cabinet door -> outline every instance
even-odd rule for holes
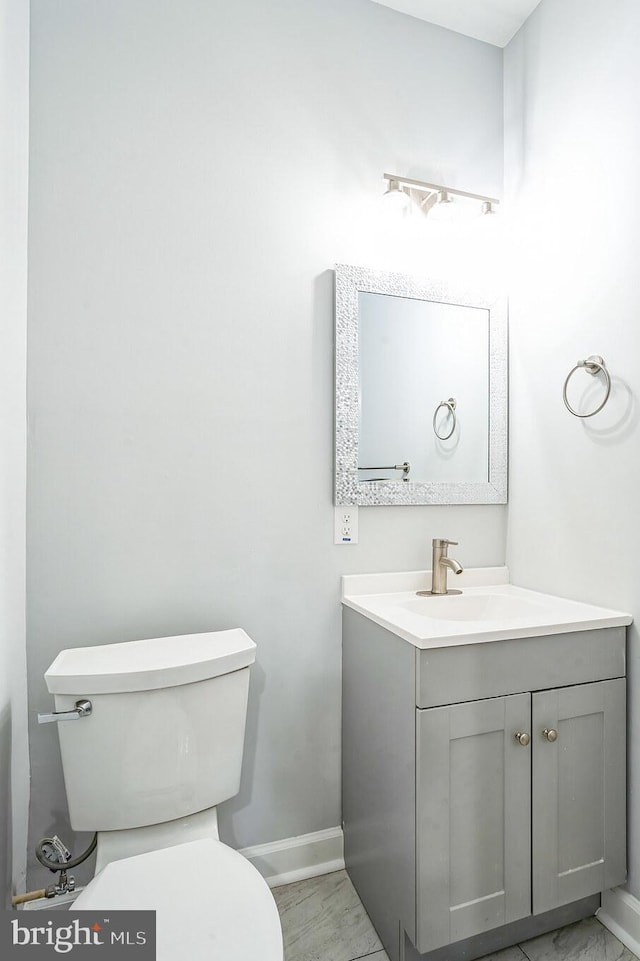
[[[625,779],[626,681],[621,678],[533,694],[532,708],[533,792],[533,913],[538,914],[624,882],[626,876],[625,835],[626,787]]]
[[[530,832],[531,746],[517,742],[515,732],[530,733],[531,694],[518,695],[417,711],[417,949],[424,953],[530,915]]]

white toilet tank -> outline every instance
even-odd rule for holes
[[[242,629],[143,640],[62,651],[45,674],[48,690],[55,695],[55,711],[72,710],[77,699],[90,699],[93,709],[89,716],[57,723],[71,824],[76,831],[108,831],[138,827],[170,821],[210,808],[235,795],[239,790],[244,738],[250,665],[255,659],[255,644]]]

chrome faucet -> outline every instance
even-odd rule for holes
[[[448,557],[447,551],[449,545],[457,546],[458,542],[437,538],[432,540],[432,586],[430,591],[418,591],[418,595],[442,595],[461,594],[462,590],[452,589],[447,589],[447,573],[450,569],[457,575],[463,573],[463,568],[455,559]]]

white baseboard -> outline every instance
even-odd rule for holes
[[[251,861],[272,888],[344,869],[343,833],[341,828],[338,827],[304,835],[242,849],[238,852]],[[31,911],[43,909],[67,908],[83,888],[78,888],[74,893],[51,900],[43,898],[25,903],[21,909]]]
[[[634,954],[640,957],[640,901],[623,888],[619,887],[602,893],[602,904],[597,913],[598,919]]]
[[[341,827],[337,827],[309,834],[245,848],[239,852],[254,864],[271,888],[344,869],[343,834]]]

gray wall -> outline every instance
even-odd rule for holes
[[[640,32],[640,5],[634,0],[544,0],[505,52],[506,180],[518,229],[510,288],[511,385],[511,475],[507,559],[516,583],[638,613],[640,598],[640,515],[638,504],[640,469],[637,398],[640,394],[640,291],[637,280],[640,251],[640,191],[637,173],[640,162],[640,65],[636,43]],[[640,707],[640,643],[636,626],[630,631],[629,658],[629,814],[630,890],[640,896],[640,826],[636,799],[640,788]],[[593,353],[604,355],[612,375],[614,391],[604,412],[583,422],[567,414],[562,402],[562,383],[573,364]],[[594,405],[602,394],[585,372],[575,374],[574,403],[585,390]]]
[[[24,890],[26,863],[26,836],[29,789],[29,769],[27,739],[25,627],[25,574],[26,370],[28,111],[29,51],[29,6],[22,0],[0,0],[0,61],[2,68],[0,92],[0,308],[0,512],[0,909],[8,901],[11,890]]]
[[[184,0],[32,0],[29,408],[30,417],[28,642],[31,710],[51,704],[41,675],[60,648],[242,625],[257,641],[242,790],[222,811],[222,835],[239,847],[339,825],[340,639],[339,576],[342,572],[426,567],[431,536],[459,539],[458,558],[469,567],[504,561],[505,508],[497,507],[361,509],[359,546],[334,547],[332,493],[333,263],[399,263],[378,208],[385,169],[494,194],[502,185],[502,51],[413,19],[366,0],[249,0],[223,4]],[[33,786],[31,841],[55,829],[67,835],[65,798],[54,726],[32,730]]]

